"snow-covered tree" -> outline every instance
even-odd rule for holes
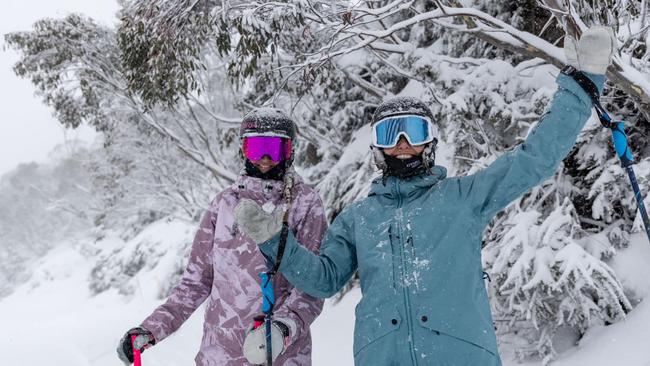
[[[368,121],[378,101],[393,95],[415,95],[430,104],[443,132],[437,159],[453,175],[472,174],[524,140],[542,115],[554,91],[553,77],[564,63],[562,40],[565,34],[577,35],[594,23],[614,25],[620,46],[602,102],[615,116],[626,117],[633,150],[647,157],[648,114],[650,110],[647,2],[572,0],[479,1],[461,0],[330,2],[296,0],[264,1],[215,1],[133,0],[124,3],[118,35],[78,17],[40,22],[33,32],[12,34],[6,40],[25,55],[15,71],[31,79],[65,125],[84,121],[103,128],[107,140],[106,159],[96,156],[96,174],[108,195],[123,210],[134,197],[148,196],[134,212],[170,214],[159,203],[168,201],[182,209],[192,188],[224,185],[232,180],[238,168],[233,129],[238,115],[255,106],[273,105],[284,109],[296,119],[300,130],[297,167],[318,188],[332,218],[347,204],[364,195],[375,172],[368,149]],[[527,193],[495,217],[485,234],[485,270],[491,275],[491,296],[500,335],[520,337],[524,342],[517,351],[522,357],[539,355],[547,362],[555,355],[556,333],[569,328],[577,341],[592,324],[617,322],[632,307],[606,261],[627,244],[629,232],[640,229],[634,199],[609,143],[609,133],[591,119],[557,175]],[[637,169],[642,190],[648,191],[650,170],[647,159],[640,159]],[[101,44],[102,54],[92,50]]]
[[[199,203],[190,197],[192,189],[205,191],[206,187],[196,182],[209,182],[214,191],[233,181],[238,167],[235,149],[229,148],[233,141],[233,129],[236,119],[221,116],[235,114],[231,101],[232,91],[221,76],[222,72],[218,64],[198,75],[206,80],[206,90],[211,92],[202,98],[185,99],[172,108],[146,108],[139,99],[127,91],[126,82],[121,63],[115,32],[97,25],[92,20],[76,15],[71,15],[61,20],[45,19],[35,24],[34,31],[8,34],[5,39],[9,45],[19,51],[23,56],[14,69],[18,75],[28,78],[37,86],[37,93],[54,111],[55,115],[65,126],[74,127],[86,122],[103,134],[105,158],[100,158],[104,165],[96,167],[98,183],[104,185],[109,203],[139,185],[148,187],[138,192],[150,192],[152,197],[168,196],[179,203],[183,210],[196,210],[206,204],[203,196]],[[131,179],[132,185],[124,185],[125,178]],[[179,179],[187,181],[185,186],[179,185]]]
[[[97,150],[90,152],[85,167],[90,171],[92,191],[102,204],[101,209],[94,212],[92,218],[98,229],[96,235],[101,238],[108,232],[115,232],[124,238],[135,236],[142,227],[159,218],[169,216],[196,219],[217,192],[233,181],[241,167],[237,149],[237,113],[233,99],[235,93],[225,77],[218,58],[198,75],[204,82],[205,94],[188,96],[172,107],[148,106],[138,97],[129,92],[123,70],[115,31],[99,26],[89,19],[74,14],[60,20],[46,19],[34,24],[34,31],[12,33],[5,36],[8,45],[16,49],[22,56],[14,69],[18,75],[30,79],[37,88],[37,93],[54,111],[55,115],[64,126],[73,127],[85,122],[99,131],[103,145]]]

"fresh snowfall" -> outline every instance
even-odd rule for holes
[[[90,127],[98,133],[94,143],[72,141],[52,151],[49,162],[22,164],[0,178],[0,365],[120,365],[116,350],[120,338],[161,304],[181,278],[200,219],[213,198],[237,179],[244,167],[239,130],[243,116],[255,107],[278,107],[294,120],[299,130],[294,146],[294,170],[320,195],[330,224],[345,208],[368,195],[371,181],[380,174],[371,151],[371,117],[382,101],[397,96],[418,98],[430,108],[440,135],[434,163],[447,169],[448,177],[462,177],[481,171],[532,135],[557,89],[556,78],[568,60],[563,50],[566,41],[597,25],[610,26],[616,43],[601,102],[615,120],[624,120],[639,187],[645,198],[650,190],[650,4],[647,0],[603,1],[581,0],[498,0],[228,1],[123,0],[114,26],[105,26],[79,13],[38,20],[31,29],[4,34],[4,45],[18,56],[13,72],[33,85],[36,94],[64,128]],[[650,366],[650,246],[628,177],[615,153],[610,133],[593,112],[571,149],[552,176],[515,199],[492,218],[482,235],[482,265],[499,348],[505,366]],[[362,295],[356,275],[339,293],[328,300],[313,326],[313,365],[353,365],[354,310]],[[200,345],[204,309],[200,307],[178,331],[143,353],[143,365],[192,366]]]

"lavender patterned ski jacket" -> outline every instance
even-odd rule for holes
[[[260,315],[262,302],[259,273],[268,269],[266,261],[254,242],[238,230],[234,222],[233,211],[240,200],[248,197],[267,209],[283,210],[283,182],[242,176],[234,184],[218,194],[203,217],[193,243],[188,264],[179,284],[174,288],[166,302],[155,310],[141,325],[152,333],[158,343],[179,328],[199,306],[207,299],[201,347],[195,359],[197,366],[232,366],[249,365],[241,352],[244,339],[256,315]],[[274,319],[284,319],[295,325],[287,349],[275,362],[278,366],[311,365],[311,339],[309,326],[321,311],[323,302],[294,288],[282,275],[274,276],[276,303]],[[292,192],[293,201],[289,218],[289,226],[299,242],[313,252],[317,252],[327,226],[326,218],[320,197],[296,175]]]

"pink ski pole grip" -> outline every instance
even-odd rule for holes
[[[133,365],[136,366],[141,366],[141,354],[140,350],[135,347],[135,340],[137,336],[135,335],[131,335],[132,346],[133,350],[133,361],[134,361]]]

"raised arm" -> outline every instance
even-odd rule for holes
[[[460,193],[474,209],[475,213],[487,221],[497,212],[504,208],[512,201],[531,188],[552,176],[573,146],[579,133],[591,114],[592,103],[589,97],[573,79],[561,73],[557,79],[558,89],[547,111],[525,141],[515,149],[501,156],[487,168],[475,174],[461,178],[456,181]],[[587,74],[602,92],[605,79],[604,75]]]
[[[503,155],[487,168],[479,173],[457,180],[458,190],[472,206],[474,210],[486,223],[492,216],[526,191],[554,174],[561,162],[571,150],[580,131],[591,114],[592,102],[589,96],[573,78],[561,72],[557,79],[558,88],[548,109],[536,127],[530,133],[525,142],[512,151]],[[613,31],[610,27],[594,26],[583,33],[579,41],[568,35],[564,38],[564,49],[568,65],[574,69],[581,70],[594,84],[598,89],[599,94],[602,93],[607,68],[617,48],[617,41]]]

